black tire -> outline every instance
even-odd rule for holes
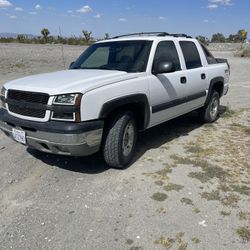
[[[220,102],[220,97],[218,92],[214,90],[211,94],[208,102],[204,107],[199,110],[199,114],[202,121],[203,122],[207,123],[211,123],[217,120],[218,119]]]
[[[126,167],[130,163],[132,159],[134,154],[137,136],[137,128],[135,120],[132,113],[128,112],[117,115],[111,121],[111,122],[106,131],[103,144],[103,153],[105,161],[110,167],[122,169]]]

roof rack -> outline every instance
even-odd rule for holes
[[[120,37],[135,36],[151,35],[164,36],[169,36],[169,34],[165,32],[141,32],[137,33],[134,33],[122,35],[117,36],[113,37],[113,39],[120,38]]]
[[[139,36],[150,35],[148,36],[152,35],[155,35],[160,37],[161,36],[168,36],[179,37],[192,38],[192,37],[185,34],[170,34],[166,32],[141,32],[137,33],[134,33],[122,35],[116,36],[111,39],[114,39],[123,37],[134,36]]]
[[[192,37],[185,34],[170,34],[170,35],[175,37],[179,37],[192,38]]]

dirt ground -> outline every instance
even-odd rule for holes
[[[136,156],[132,165],[125,170],[121,171],[108,168],[103,162],[100,154],[85,158],[77,158],[49,155],[28,149],[12,141],[0,132],[0,249],[128,249],[133,250],[150,249],[226,249],[250,249],[250,59],[233,57],[233,49],[216,46],[214,53],[217,57],[226,57],[231,65],[230,93],[221,100],[221,117],[213,124],[200,124],[196,112],[189,114],[161,125],[139,134],[139,139]],[[8,80],[32,74],[62,69],[78,56],[84,48],[77,46],[40,45],[0,44],[0,86]]]

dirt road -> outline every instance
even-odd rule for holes
[[[222,99],[222,117],[213,125],[204,125],[200,123],[195,112],[156,127],[140,134],[135,161],[130,167],[122,171],[111,169],[104,165],[100,154],[86,158],[73,158],[48,155],[27,149],[23,146],[13,142],[0,132],[0,249],[128,249],[132,250],[147,249],[250,249],[250,243],[250,117],[250,59],[235,58],[232,51],[216,51],[215,56],[228,58],[231,65],[231,84],[229,94]],[[0,85],[9,80],[31,74],[64,69],[64,60],[67,65],[77,57],[84,48],[76,46],[64,46],[64,59],[62,57],[62,49],[60,45],[38,45],[0,44]],[[225,106],[229,107],[225,113]]]

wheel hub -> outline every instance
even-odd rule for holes
[[[128,156],[131,152],[134,144],[134,138],[135,134],[134,127],[132,123],[133,122],[129,122],[125,128],[124,135],[123,134],[122,151],[124,156]]]
[[[215,98],[211,104],[210,114],[212,117],[216,117],[218,113],[219,104],[217,99],[216,100]]]

